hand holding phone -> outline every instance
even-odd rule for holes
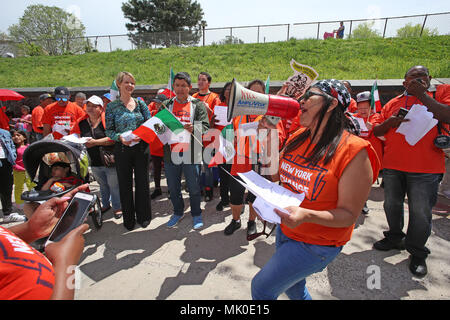
[[[46,246],[51,243],[60,241],[65,236],[71,231],[76,228],[83,224],[89,212],[96,200],[96,196],[92,194],[83,192],[77,192],[74,196],[54,228],[51,233],[46,243]]]
[[[405,117],[408,113],[409,111],[408,110],[404,108],[400,108],[399,113],[398,111],[397,117],[402,118],[402,119],[405,118]]]

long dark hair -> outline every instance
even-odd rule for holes
[[[333,97],[329,96],[324,97],[325,101],[320,111],[317,116],[318,121],[314,133],[309,128],[300,134],[284,147],[282,153],[288,153],[298,148],[309,138],[311,138],[305,153],[305,162],[309,162],[313,165],[317,165],[323,158],[323,164],[326,165],[333,157],[342,138],[343,130],[353,131],[353,124],[345,114],[345,109],[339,101],[337,106],[332,111],[325,128],[318,142],[309,153],[308,151],[322,123],[326,113],[333,100]]]
[[[221,101],[222,102],[226,102],[225,93],[226,89],[230,86],[231,86],[232,82],[227,82],[223,87],[219,97]]]

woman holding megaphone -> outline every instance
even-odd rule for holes
[[[280,181],[283,187],[297,193],[305,192],[305,199],[299,207],[287,207],[288,214],[275,210],[281,219],[281,223],[277,228],[276,251],[268,262],[252,280],[252,299],[276,299],[284,291],[290,299],[312,299],[306,287],[306,277],[322,270],[340,253],[344,244],[350,240],[355,223],[369,194],[372,184],[376,180],[380,165],[375,151],[368,142],[350,133],[352,125],[344,113],[350,102],[350,96],[344,85],[338,81],[333,79],[320,81],[308,89],[300,101],[300,128],[290,136],[280,154],[274,153],[266,163],[274,163],[279,164],[277,173],[271,177],[273,181]],[[260,123],[260,128],[273,129],[273,125],[264,118]],[[269,149],[272,143],[266,143]]]

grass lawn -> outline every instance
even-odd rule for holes
[[[242,82],[258,78],[264,81],[270,73],[271,81],[283,81],[293,74],[289,64],[292,58],[299,63],[312,66],[319,74],[320,79],[330,78],[345,79],[401,79],[409,68],[414,65],[424,65],[428,67],[433,77],[450,77],[450,36],[436,36],[419,38],[359,39],[341,40],[337,39],[317,40],[294,40],[276,43],[231,45],[183,48],[153,49],[126,51],[117,51],[110,53],[92,53],[80,55],[4,58],[0,58],[0,88],[51,87],[62,85],[70,87],[101,86],[109,86],[119,71],[128,71],[134,74],[138,85],[154,85],[167,83],[171,66],[175,72],[188,71],[196,83],[196,74],[202,71],[207,71],[213,76],[213,82],[223,82],[230,81],[234,78]]]

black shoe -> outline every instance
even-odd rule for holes
[[[205,188],[205,201],[208,202],[212,200],[213,198],[213,190],[210,188]]]
[[[382,251],[388,251],[394,249],[400,250],[404,250],[405,248],[403,240],[398,243],[394,243],[392,242],[386,238],[383,239],[374,243],[373,246],[376,249]]]
[[[252,235],[257,233],[256,224],[256,222],[254,221],[248,221],[247,226],[247,237],[251,236]]]
[[[229,205],[229,203],[225,203],[221,201],[219,201],[219,202],[216,206],[216,210],[219,211],[223,211],[224,207],[230,206]]]
[[[365,203],[363,208],[361,212],[362,214],[367,215],[369,212],[369,208],[367,207],[367,203]]]
[[[425,258],[421,258],[411,255],[411,258],[409,266],[410,271],[416,276],[421,278],[425,276],[427,273],[427,266],[425,260]]]
[[[142,228],[146,228],[150,223],[150,220],[147,220],[141,223]]]
[[[226,235],[230,235],[232,234],[241,227],[241,222],[237,222],[236,220],[232,219],[231,223],[225,228],[224,233]]]
[[[151,195],[151,199],[155,199],[157,197],[162,195],[162,192],[160,188],[156,188],[158,189],[155,189],[153,193]]]
[[[129,224],[124,222],[125,229],[126,228],[128,231],[132,231],[133,230],[135,226],[135,222],[129,223]]]

